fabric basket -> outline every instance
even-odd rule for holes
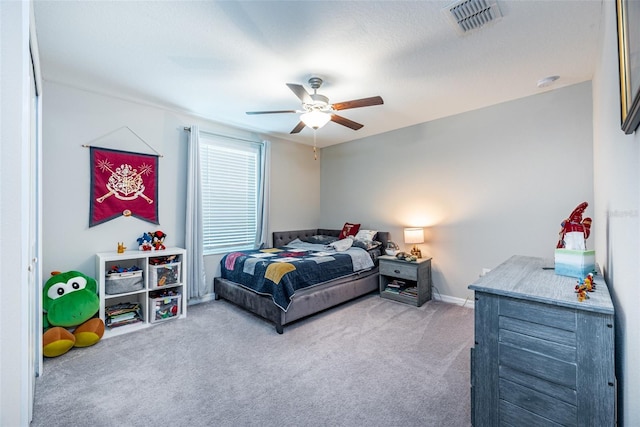
[[[116,273],[110,273],[106,275],[105,282],[105,293],[111,295],[137,291],[143,289],[144,285],[142,270],[137,271]]]

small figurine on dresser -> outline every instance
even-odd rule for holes
[[[575,292],[577,293],[578,301],[582,302],[583,301],[590,298],[589,297],[588,293],[596,291],[596,286],[593,280],[593,273],[589,273],[583,280],[579,280],[578,283],[575,287]]]

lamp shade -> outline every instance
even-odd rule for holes
[[[404,239],[405,243],[410,244],[417,244],[424,243],[424,228],[404,228]]]
[[[318,129],[324,126],[331,118],[330,114],[325,113],[320,111],[314,111],[316,110],[302,114],[300,117],[301,120],[305,125],[314,129]]]

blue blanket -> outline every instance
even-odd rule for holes
[[[294,294],[297,290],[349,275],[359,271],[370,269],[374,266],[370,256],[364,249],[352,247],[341,253],[325,246],[309,244],[294,241],[285,247],[250,251],[232,252],[225,255],[221,261],[221,272],[222,278],[232,281],[263,295],[270,295],[277,306],[286,311]]]

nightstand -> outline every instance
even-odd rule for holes
[[[431,258],[421,258],[416,261],[406,261],[397,259],[395,256],[385,256],[378,257],[379,265],[379,288],[381,297],[413,305],[419,307],[425,302],[431,299],[432,286],[431,275]]]

